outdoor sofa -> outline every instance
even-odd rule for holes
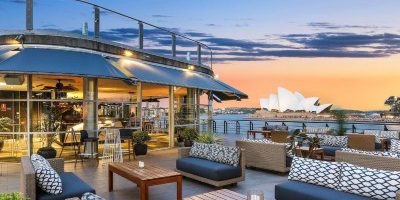
[[[23,156],[21,159],[20,191],[30,200],[63,200],[69,198],[75,198],[73,197],[81,198],[84,193],[91,193],[95,194],[95,190],[77,176],[71,172],[64,172],[64,161],[62,158],[48,159],[48,161],[53,169],[58,173],[61,179],[62,183],[62,193],[57,195],[48,194],[37,187],[36,180],[35,171],[32,164],[31,160],[29,156]]]
[[[239,163],[238,166],[234,166],[206,159],[195,157],[190,156],[191,147],[184,147],[178,149],[178,158],[176,161],[176,171],[182,174],[183,176],[208,184],[218,187],[235,184],[245,180],[245,154],[244,150],[239,149],[240,153]]]
[[[294,199],[299,200],[334,200],[338,199],[355,200],[368,200],[373,198],[350,193],[314,184],[295,180],[289,180],[275,186],[275,200],[290,200]],[[369,154],[351,152],[337,151],[336,154],[336,161],[342,163],[347,163],[356,166],[364,167],[381,170],[392,171],[400,171],[400,158],[386,156],[368,155]],[[359,188],[365,187],[368,188],[367,184],[369,180],[373,180],[375,177],[370,177],[372,173],[369,173],[369,179],[365,179],[364,185]],[[396,200],[400,200],[400,192],[398,189],[396,195]],[[307,170],[303,172],[309,171],[309,163],[304,165],[307,166]],[[339,168],[340,172],[343,173],[345,168]],[[348,174],[353,174],[355,171],[348,171]],[[332,178],[325,176],[325,181]],[[357,181],[353,184],[359,186],[358,183],[362,183]],[[309,175],[305,173],[304,177],[309,177]],[[396,185],[398,188],[398,183],[390,183]],[[315,174],[321,173],[314,170]],[[317,180],[319,179],[314,177],[313,180]],[[384,152],[376,152],[380,154]],[[366,153],[373,153],[363,151]],[[342,173],[339,177],[343,176]],[[373,183],[371,186],[375,186]]]
[[[245,149],[246,153],[246,167],[253,167],[261,169],[274,171],[276,172],[285,173],[289,171],[291,162],[291,158],[287,156],[286,143],[280,143],[270,142],[267,140],[236,140],[236,146],[242,149]]]

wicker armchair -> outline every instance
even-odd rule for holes
[[[26,156],[21,157],[21,162],[20,189],[21,193],[22,193],[28,198],[34,200],[36,199],[36,181],[35,172],[33,168],[33,166],[31,162],[30,157]],[[64,172],[64,160],[61,158],[54,158],[56,159],[52,159],[48,160],[53,169],[57,171],[57,173],[61,173]]]
[[[271,138],[272,142],[281,143],[287,143],[289,142],[288,135],[289,137],[289,132],[287,131],[272,131],[271,136]]]
[[[252,167],[284,173],[289,171],[290,167],[287,167],[286,152],[286,145],[282,143],[283,144],[273,143],[263,143],[259,142],[245,141],[237,140],[235,145],[241,148],[246,150],[246,167]]]
[[[349,148],[366,151],[375,151],[375,136],[373,135],[355,134],[349,134],[348,137],[348,144]]]
[[[228,185],[235,184],[237,183],[245,180],[245,153],[243,149],[241,149],[240,156],[240,160],[241,176],[236,178],[221,181],[217,181],[209,179],[199,176],[189,173],[176,169],[176,171],[180,173],[184,176],[201,182],[212,185],[218,187],[222,187]],[[184,147],[178,149],[178,158],[182,158],[189,157],[189,154],[191,147]]]
[[[393,171],[400,171],[400,158],[386,157],[382,156],[370,155],[358,153],[340,151],[336,151],[336,161],[339,162],[345,162],[356,165],[371,168]]]

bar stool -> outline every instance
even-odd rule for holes
[[[80,133],[80,140],[78,144],[78,151],[75,157],[75,166],[76,166],[78,159],[79,156],[81,159],[82,165],[84,157],[90,155],[91,158],[96,158],[98,164],[99,160],[98,159],[98,153],[94,154],[95,145],[97,145],[99,138],[95,137],[89,137],[88,131],[86,130],[81,130]],[[90,143],[91,148],[91,152],[90,154],[86,154],[86,149],[87,143]],[[81,147],[83,144],[83,154],[81,151]]]
[[[131,129],[119,129],[121,142],[123,140],[127,140],[128,142],[128,154],[129,160],[131,160],[130,156],[131,154],[131,150],[133,146],[133,130]],[[136,156],[133,150],[133,155],[134,161],[136,158]],[[126,153],[126,150],[122,150],[125,151]]]

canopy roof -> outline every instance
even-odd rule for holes
[[[121,79],[130,79],[126,75],[117,69],[100,55],[84,52],[56,49],[30,48],[25,48],[9,57],[6,56],[12,52],[4,53],[2,57],[6,57],[2,62],[0,58],[0,71],[6,72],[19,73],[42,74],[54,74],[71,75],[91,77],[116,78]]]
[[[54,75],[66,75],[88,77],[110,78],[130,80],[133,79],[143,82],[192,88],[197,88],[212,91],[222,100],[247,98],[247,95],[221,81],[217,80],[210,75],[190,70],[176,68],[165,65],[130,59],[113,57],[109,56],[105,57],[99,54],[83,51],[78,51],[70,49],[50,48],[40,48],[26,47],[21,49],[17,47],[3,47],[0,47],[0,72],[7,73],[47,74]]]
[[[196,88],[213,91],[223,100],[236,99],[247,98],[247,95],[221,81],[217,80],[209,75],[197,72],[191,70],[175,68],[164,65],[152,63],[136,60],[123,58],[117,59],[111,58],[110,61],[111,62],[127,75],[140,81],[144,82],[160,84],[177,86],[191,88]]]

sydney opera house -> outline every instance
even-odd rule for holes
[[[328,112],[331,108],[333,104],[319,104],[319,97],[311,97],[305,98],[301,93],[297,92],[292,92],[287,89],[282,87],[278,87],[278,94],[271,94],[269,98],[265,99],[260,99],[261,109],[265,109],[269,111],[278,112],[304,112],[315,113],[320,114],[318,113]]]

